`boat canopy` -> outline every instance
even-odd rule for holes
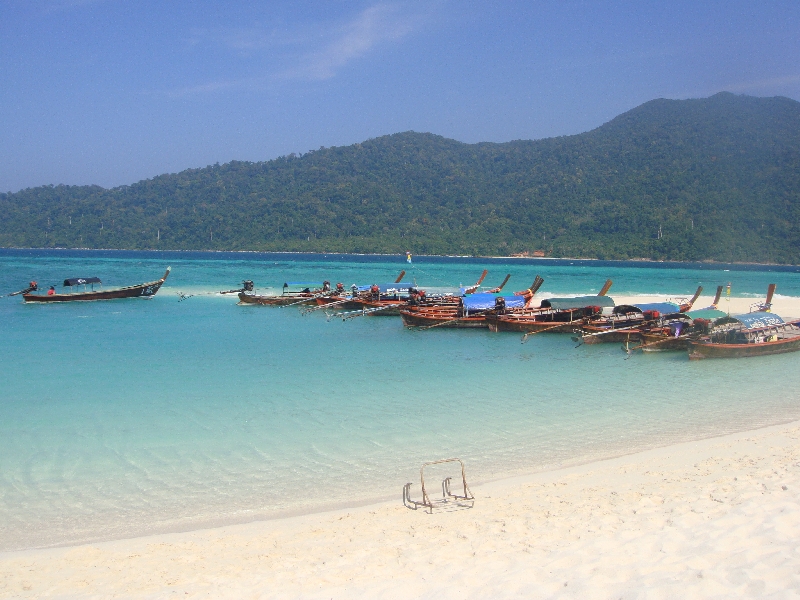
[[[376,284],[380,289],[380,294],[398,293],[407,294],[411,288],[416,286],[412,283],[391,283],[389,284]],[[358,291],[362,292],[371,290],[372,285],[367,285],[363,286],[358,286]]]
[[[590,306],[596,306],[610,308],[615,306],[614,300],[606,295],[600,296],[595,295],[593,296],[581,296],[569,298],[551,298],[542,300],[540,308],[551,308],[557,310],[564,310],[582,308]]]
[[[647,311],[656,311],[664,315],[666,315],[680,312],[680,307],[676,304],[668,302],[659,302],[657,303],[645,303],[634,305],[620,305],[615,308],[613,312],[616,314],[624,314],[634,312],[638,312],[643,313]]]
[[[100,279],[96,277],[88,277],[84,278],[73,278],[65,279],[63,284],[65,287],[83,285],[98,283],[102,283]]]
[[[704,319],[712,321],[729,316],[725,312],[717,309],[709,308],[705,308],[692,311],[685,313],[689,317],[693,319]]]
[[[755,329],[767,327],[784,323],[784,320],[776,314],[764,312],[755,312],[745,314],[732,316],[731,318],[743,324],[746,329]]]
[[[496,299],[500,297],[504,298],[506,303],[507,308],[525,307],[525,299],[523,296],[509,295],[501,295],[489,293],[477,293],[463,297],[462,302],[465,309],[469,311],[488,310],[493,309],[496,304]]]

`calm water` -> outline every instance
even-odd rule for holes
[[[800,273],[797,268],[778,269],[567,261],[518,261],[417,258],[410,268],[401,257],[318,256],[179,253],[0,251],[0,293],[21,289],[30,278],[48,286],[74,276],[100,276],[108,287],[156,279],[172,264],[172,275],[155,299],[41,306],[23,304],[19,297],[0,300],[0,550],[46,546],[235,522],[397,497],[405,481],[417,481],[421,461],[449,456],[464,457],[471,483],[800,418],[800,354],[734,361],[688,361],[683,354],[664,353],[626,357],[615,344],[575,348],[568,335],[542,335],[520,345],[518,335],[456,330],[406,331],[396,317],[328,321],[321,312],[302,317],[295,308],[237,307],[235,298],[210,294],[251,278],[262,291],[289,281],[389,282],[404,268],[426,289],[447,289],[474,282],[484,267],[491,271],[485,283],[497,285],[510,272],[509,290],[527,287],[538,272],[546,279],[540,296],[597,291],[608,276],[616,281],[610,295],[653,294],[688,297],[700,283],[710,290],[731,280],[735,296],[763,297],[768,282],[777,282],[781,295],[800,297]],[[195,296],[179,303],[177,291]]]

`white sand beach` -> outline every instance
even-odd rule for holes
[[[584,598],[800,597],[800,422],[765,429],[672,446],[623,457],[474,487],[474,508],[430,514],[407,509],[398,501],[362,508],[211,529],[71,547],[0,554],[0,598],[515,598],[579,597]]]
[[[724,293],[717,306],[718,309],[733,315],[751,312],[754,306],[764,302],[766,295],[762,297],[735,297],[727,298]],[[772,307],[771,311],[785,319],[800,318],[800,297],[784,296],[776,293],[772,301]],[[651,302],[677,301],[678,296],[649,296],[645,295],[635,296],[619,296],[609,292],[617,305]],[[705,293],[694,303],[693,310],[709,307],[714,300],[713,296]]]

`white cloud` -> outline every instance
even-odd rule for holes
[[[423,16],[405,11],[402,5],[381,3],[371,6],[350,19],[336,23],[320,22],[298,26],[293,28],[285,27],[268,29],[257,24],[244,28],[194,29],[186,40],[188,47],[215,46],[234,51],[245,61],[252,61],[260,71],[235,80],[214,80],[194,85],[189,85],[165,92],[167,96],[174,98],[225,91],[232,88],[245,89],[264,88],[276,84],[293,80],[327,80],[335,77],[340,70],[357,59],[364,57],[384,44],[399,40],[416,30],[423,22]]]
[[[333,36],[323,47],[307,53],[301,57],[300,65],[295,69],[287,71],[283,76],[322,80],[334,77],[338,71],[352,61],[363,56],[380,44],[400,39],[413,31],[417,21],[416,17],[401,14],[394,5],[379,4],[365,10],[349,23],[334,29]]]

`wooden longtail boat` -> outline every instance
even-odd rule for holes
[[[640,341],[642,327],[655,322],[663,315],[680,314],[680,306],[673,303],[664,302],[662,303],[645,303],[634,305],[621,305],[614,308],[612,314],[598,319],[591,319],[582,326],[582,343],[590,344],[614,342],[628,343],[634,341]]]
[[[707,336],[703,336],[698,339],[688,341],[688,357],[693,360],[708,358],[741,358],[793,352],[800,350],[800,319],[787,322],[777,315],[765,312],[755,312],[742,315],[727,317],[718,321]]]
[[[415,288],[413,283],[394,283],[389,284],[374,284],[370,286],[363,286],[358,288],[358,294],[350,298],[350,300],[337,306],[343,309],[368,311],[363,314],[376,315],[395,316],[399,315],[400,308],[405,305]]]
[[[345,293],[342,284],[337,284],[336,289],[331,289],[329,280],[322,283],[301,283],[291,282],[283,284],[283,290],[281,295],[259,295],[243,291],[238,292],[239,304],[244,305],[285,306],[315,302],[318,298],[332,296],[339,293]]]
[[[644,327],[641,331],[641,345],[625,349],[629,351],[641,350],[645,352],[676,351],[686,351],[689,340],[709,332],[709,328],[720,319],[728,316],[725,312],[710,307],[676,315],[670,315],[649,327]]]
[[[713,327],[730,315],[717,308],[724,287],[718,285],[713,303],[707,308],[689,311],[681,314],[667,315],[641,329],[641,345],[623,348],[629,353],[639,349],[645,352],[674,351],[687,351],[689,341],[708,334]],[[767,312],[771,306],[771,302],[777,284],[770,284],[768,288],[766,302],[753,304],[751,312]]]
[[[354,283],[351,287],[349,295],[341,284],[337,284],[337,289],[335,294],[319,297],[315,301],[318,307],[305,312],[310,312],[323,308],[331,308],[337,310],[365,310],[364,301],[371,300],[374,304],[368,307],[369,309],[380,308],[391,308],[391,304],[404,302],[413,284],[400,284],[407,271],[402,270],[392,284],[358,286]],[[385,299],[384,303],[378,302]],[[405,297],[401,300],[400,295]]]
[[[723,289],[721,285],[716,290],[715,297],[711,305],[703,309],[693,310],[676,315],[670,315],[647,327],[643,327],[641,334],[641,345],[623,348],[629,353],[639,349],[645,352],[678,351],[685,351],[688,346],[688,340],[707,333],[712,325],[720,319],[728,315],[717,308]]]
[[[159,280],[110,290],[91,290],[79,292],[65,293],[41,294],[25,293],[22,298],[27,302],[59,302],[104,300],[139,297],[151,297],[156,294],[170,273],[172,267],[168,267],[163,277]],[[97,277],[90,278],[78,278],[68,279],[63,282],[65,287],[93,285],[101,282]]]
[[[633,305],[620,305],[614,308],[611,315],[589,320],[582,327],[583,334],[582,341],[588,344],[616,342],[628,343],[641,341],[643,328],[653,325],[665,316],[682,313],[689,311],[701,293],[703,288],[699,286],[691,300],[683,300],[678,304],[670,302],[645,303]]]
[[[537,276],[530,288],[510,295],[501,295],[487,292],[466,295],[458,299],[458,304],[409,306],[401,309],[400,314],[405,326],[415,327],[481,328],[488,327],[487,316],[497,310],[504,310],[518,308],[522,308],[526,305],[543,281],[541,277]]]
[[[600,292],[596,295],[565,298],[554,298],[544,299],[538,308],[525,308],[521,310],[501,311],[496,314],[487,315],[488,326],[491,331],[509,331],[529,334],[539,332],[570,333],[581,327],[586,317],[600,314],[603,308],[611,308],[615,306],[613,299],[606,295],[612,284],[612,280],[607,280]]]
[[[400,314],[404,325],[408,327],[424,327],[439,326],[451,328],[482,328],[486,327],[485,317],[482,313],[463,316],[459,316],[458,309],[450,310],[433,310],[423,307],[416,309],[401,309]]]
[[[400,281],[405,273],[404,270],[394,283],[381,285],[375,284],[368,286],[354,286],[350,297],[345,301],[331,302],[330,307],[342,310],[348,310],[353,312],[343,318],[348,319],[360,316],[395,316],[400,315],[403,309],[417,309],[421,307],[431,307],[452,309],[454,311],[458,308],[460,297],[449,295],[428,296],[424,290],[420,290],[413,284],[401,284]],[[476,284],[462,290],[473,290],[478,288],[485,277],[488,271],[484,270]],[[504,281],[496,290],[500,291],[511,276],[507,275]]]

